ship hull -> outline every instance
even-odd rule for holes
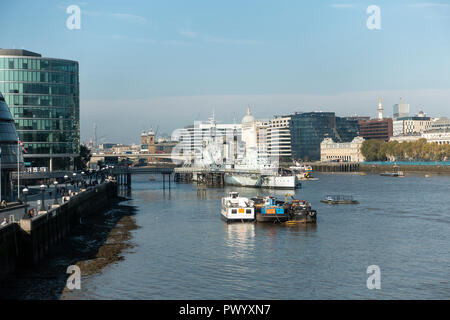
[[[266,188],[289,189],[295,189],[298,185],[298,179],[294,176],[264,176],[253,174],[246,174],[234,173],[232,174],[225,174],[224,180],[225,184],[229,185],[247,187]]]
[[[293,213],[290,216],[288,223],[316,223],[317,216],[315,210],[309,210],[311,209],[307,210],[300,210]]]
[[[266,222],[273,223],[280,222],[284,222],[288,219],[288,215],[286,214],[267,214],[257,213],[256,216],[256,221],[259,222]]]

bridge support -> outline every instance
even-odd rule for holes
[[[165,189],[165,183],[166,175],[168,175],[168,187],[170,191],[171,185],[171,173],[169,172],[165,173],[167,172],[162,172],[161,175],[162,173],[163,183],[163,189]]]

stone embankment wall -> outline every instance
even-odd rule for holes
[[[95,187],[91,187],[84,191],[72,196],[70,200],[53,208],[45,213],[40,214],[30,219],[22,219],[17,223],[12,223],[6,226],[0,228],[0,280],[18,268],[30,266],[39,264],[56,245],[61,242],[65,235],[68,234],[73,226],[80,223],[80,218],[102,212],[111,206],[112,202],[117,196],[117,183],[114,181],[108,181]]]
[[[379,173],[384,172],[390,172],[399,171],[417,173],[431,173],[450,174],[450,166],[446,165],[447,166],[431,165],[396,165],[398,166],[389,165],[365,164],[360,164],[360,171],[365,172]]]

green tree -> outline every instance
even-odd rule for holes
[[[381,150],[381,147],[384,142],[380,140],[372,139],[370,140],[365,140],[362,145],[361,148],[361,152],[364,157],[365,157],[366,161],[382,161],[386,159],[385,154],[383,154],[383,150]]]
[[[80,156],[75,158],[75,165],[78,170],[84,170],[87,168],[87,164],[90,160],[91,156],[91,152],[89,148],[86,148],[88,147],[84,145],[80,145]]]

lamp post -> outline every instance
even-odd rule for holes
[[[44,205],[45,199],[45,191],[46,187],[43,183],[40,187],[41,191],[41,198],[42,198],[41,202],[41,206],[40,211],[46,211],[45,208],[45,203]]]
[[[68,177],[67,175],[64,175],[65,183],[65,190],[64,194],[65,196],[67,192],[68,193],[67,187]]]
[[[28,189],[26,188],[25,187],[22,191],[24,196],[25,211],[25,215],[27,218],[27,199]]]
[[[54,205],[59,205],[57,198],[57,194],[58,190],[57,188],[58,182],[55,180],[53,184],[54,184],[55,188],[55,194]]]
[[[84,174],[85,174],[83,170],[81,173],[81,179],[80,188],[83,187],[84,189]]]
[[[78,185],[77,179],[76,176],[77,174],[74,172],[72,176],[73,176],[74,184],[74,191],[77,191]]]

